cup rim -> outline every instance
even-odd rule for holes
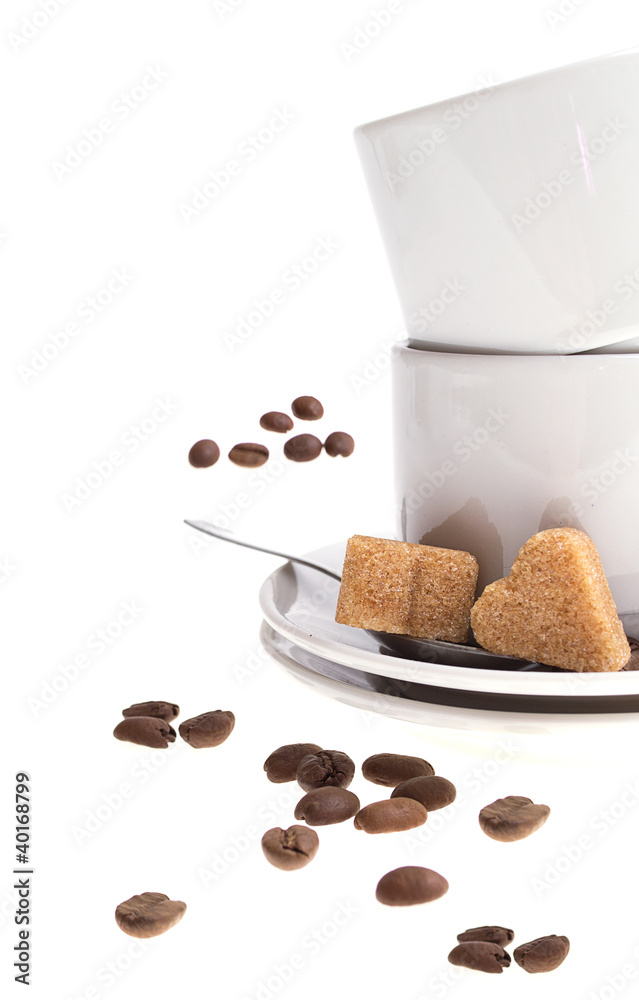
[[[528,352],[494,352],[488,351],[478,352],[432,350],[424,346],[420,346],[413,340],[407,338],[394,342],[391,347],[391,355],[398,356],[407,354],[417,356],[428,355],[434,358],[445,359],[469,359],[484,360],[491,359],[496,362],[517,358],[526,359],[529,363],[535,359],[539,362],[555,360],[560,361],[568,359],[580,360],[584,363],[593,363],[601,365],[622,360],[635,359],[639,364],[639,353],[630,353],[612,352],[608,354],[604,353],[590,353],[586,352],[569,354]]]
[[[592,57],[509,80],[496,84],[492,87],[475,90],[452,96],[442,100],[413,108],[361,124],[354,128],[353,133],[355,137],[366,136],[368,130],[373,131],[423,112],[429,112],[447,108],[452,104],[488,92],[493,94],[497,91],[504,92],[515,90],[520,86],[555,77],[560,78],[572,73],[615,61],[619,58],[639,54],[639,45],[630,48],[619,50],[599,56]]]

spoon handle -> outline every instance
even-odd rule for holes
[[[184,519],[186,524],[202,532],[222,540],[251,549],[280,557],[287,560],[316,570],[340,582],[341,576],[317,563],[295,556],[239,539],[230,532],[205,521]]]

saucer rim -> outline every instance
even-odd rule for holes
[[[265,651],[286,672],[324,696],[358,709],[407,722],[438,728],[484,735],[515,733],[522,735],[548,735],[583,732],[594,725],[614,728],[617,733],[637,724],[637,711],[628,711],[627,706],[620,705],[611,712],[604,708],[585,712],[576,707],[570,711],[562,711],[559,703],[552,711],[540,712],[525,707],[532,700],[525,695],[513,696],[521,703],[521,707],[478,707],[438,701],[416,700],[405,694],[380,691],[343,679],[336,678],[321,669],[322,665],[343,666],[300,647],[263,620],[260,630],[260,640]],[[295,655],[296,650],[311,655],[314,665],[301,662]],[[621,696],[596,701],[628,702],[628,697]],[[354,668],[344,668],[356,675],[365,673]],[[547,698],[548,702],[562,703],[563,698]],[[639,704],[639,695],[631,699]],[[400,706],[411,706],[409,712]]]
[[[338,641],[319,635],[286,616],[277,606],[277,588],[285,574],[292,574],[300,589],[304,590],[304,575],[314,571],[288,561],[277,568],[264,580],[259,592],[259,602],[263,617],[276,632],[287,638],[296,646],[333,663],[401,681],[424,683],[426,677],[431,686],[482,693],[540,696],[559,698],[590,697],[623,698],[639,694],[639,671],[542,673],[503,669],[495,670],[435,663],[425,660],[413,660],[363,648],[357,641],[363,630],[344,625],[337,626],[345,639]],[[304,558],[337,570],[341,568],[346,541],[340,541],[304,554]]]

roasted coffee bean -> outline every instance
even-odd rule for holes
[[[162,701],[148,701],[143,703],[137,703],[122,711],[122,715],[126,718],[133,716],[146,716],[164,719],[165,721],[170,722],[178,716],[179,712],[179,706],[175,704]]]
[[[322,445],[320,441],[316,436],[306,433],[297,435],[287,440],[284,445],[284,454],[289,460],[297,462],[306,462],[316,459],[320,454],[322,449]]]
[[[131,716],[122,720],[114,729],[113,734],[116,739],[154,748],[165,748],[176,740],[176,732],[165,719],[146,716]]]
[[[217,710],[204,713],[183,722],[179,725],[179,735],[194,748],[204,748],[217,746],[224,742],[233,730],[235,723],[235,717],[232,711]]]
[[[116,907],[115,918],[118,925],[125,933],[137,938],[150,938],[163,933],[179,922],[182,918],[187,908],[184,902],[170,899],[166,894],[154,892],[146,892],[133,896]]]
[[[368,804],[359,811],[354,819],[355,828],[371,834],[387,833],[408,830],[424,824],[427,818],[427,811],[420,803],[412,799],[396,797]]]
[[[510,957],[498,943],[479,941],[466,941],[457,945],[448,956],[448,961],[453,965],[487,973],[502,973],[503,969],[509,967],[511,963]]]
[[[512,942],[514,938],[514,931],[497,925],[485,925],[480,927],[471,928],[457,935],[458,942],[476,941],[493,943],[504,947]]]
[[[537,973],[551,971],[560,966],[568,954],[570,946],[569,940],[566,936],[548,935],[518,946],[513,953],[515,962],[526,971],[530,973]]]
[[[429,775],[411,778],[398,784],[391,794],[391,798],[396,796],[412,798],[421,803],[428,812],[443,808],[452,803],[456,797],[456,788],[448,779],[433,775]]]
[[[208,439],[202,439],[194,444],[189,451],[188,459],[191,465],[197,468],[205,468],[214,465],[218,460],[220,456],[220,449],[215,441]]]
[[[483,831],[494,840],[505,842],[512,842],[525,838],[540,828],[546,821],[551,809],[546,805],[534,804],[530,798],[519,796],[508,796],[496,800],[481,810],[479,814],[479,823]]]
[[[264,769],[269,780],[276,783],[281,783],[295,780],[297,769],[302,757],[319,752],[322,748],[318,744],[308,743],[296,743],[282,746],[269,755],[264,764]]]
[[[449,885],[445,878],[433,870],[416,866],[406,866],[393,870],[382,877],[377,886],[376,893],[377,900],[385,905],[398,906],[419,904],[429,902],[441,897],[448,891]]]
[[[324,413],[324,408],[320,401],[314,397],[310,396],[300,396],[295,399],[291,405],[292,414],[299,419],[306,420],[316,420],[321,418]]]
[[[294,424],[289,415],[282,412],[276,411],[269,411],[260,417],[260,426],[264,429],[274,432],[281,433],[286,433],[292,429]]]
[[[270,829],[262,837],[261,844],[264,855],[271,864],[282,870],[294,870],[304,867],[314,858],[319,846],[319,839],[315,831],[305,826],[293,825],[286,830],[279,828]]]
[[[350,757],[341,751],[323,750],[310,754],[301,758],[296,773],[296,778],[301,787],[306,791],[325,786],[348,787],[353,779],[355,768],[354,763]]]
[[[431,776],[435,773],[433,767],[426,760],[416,757],[391,753],[379,753],[369,757],[362,763],[362,774],[367,780],[386,787],[393,787],[411,778],[419,776]]]
[[[296,805],[294,815],[296,819],[303,820],[310,826],[320,826],[338,823],[354,817],[360,808],[360,800],[354,793],[343,787],[323,786],[308,792]]]
[[[353,453],[355,444],[352,436],[344,432],[333,432],[327,438],[324,444],[325,450],[329,456],[334,457],[340,456],[347,457]]]
[[[238,466],[249,467],[259,467],[266,463],[269,457],[269,451],[264,445],[255,443],[239,443],[232,448],[228,455],[229,459]]]

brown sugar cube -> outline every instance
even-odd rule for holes
[[[474,599],[478,570],[476,558],[466,552],[398,541],[355,535],[348,540],[336,614],[336,622],[360,628],[455,642],[465,642],[468,636],[470,610]]]
[[[575,671],[586,672],[620,671],[630,658],[630,650],[595,545],[585,533],[576,528],[551,528],[536,534],[524,544],[514,562],[509,576],[488,585],[472,609],[471,622],[475,637],[484,648],[496,653],[512,655]]]

